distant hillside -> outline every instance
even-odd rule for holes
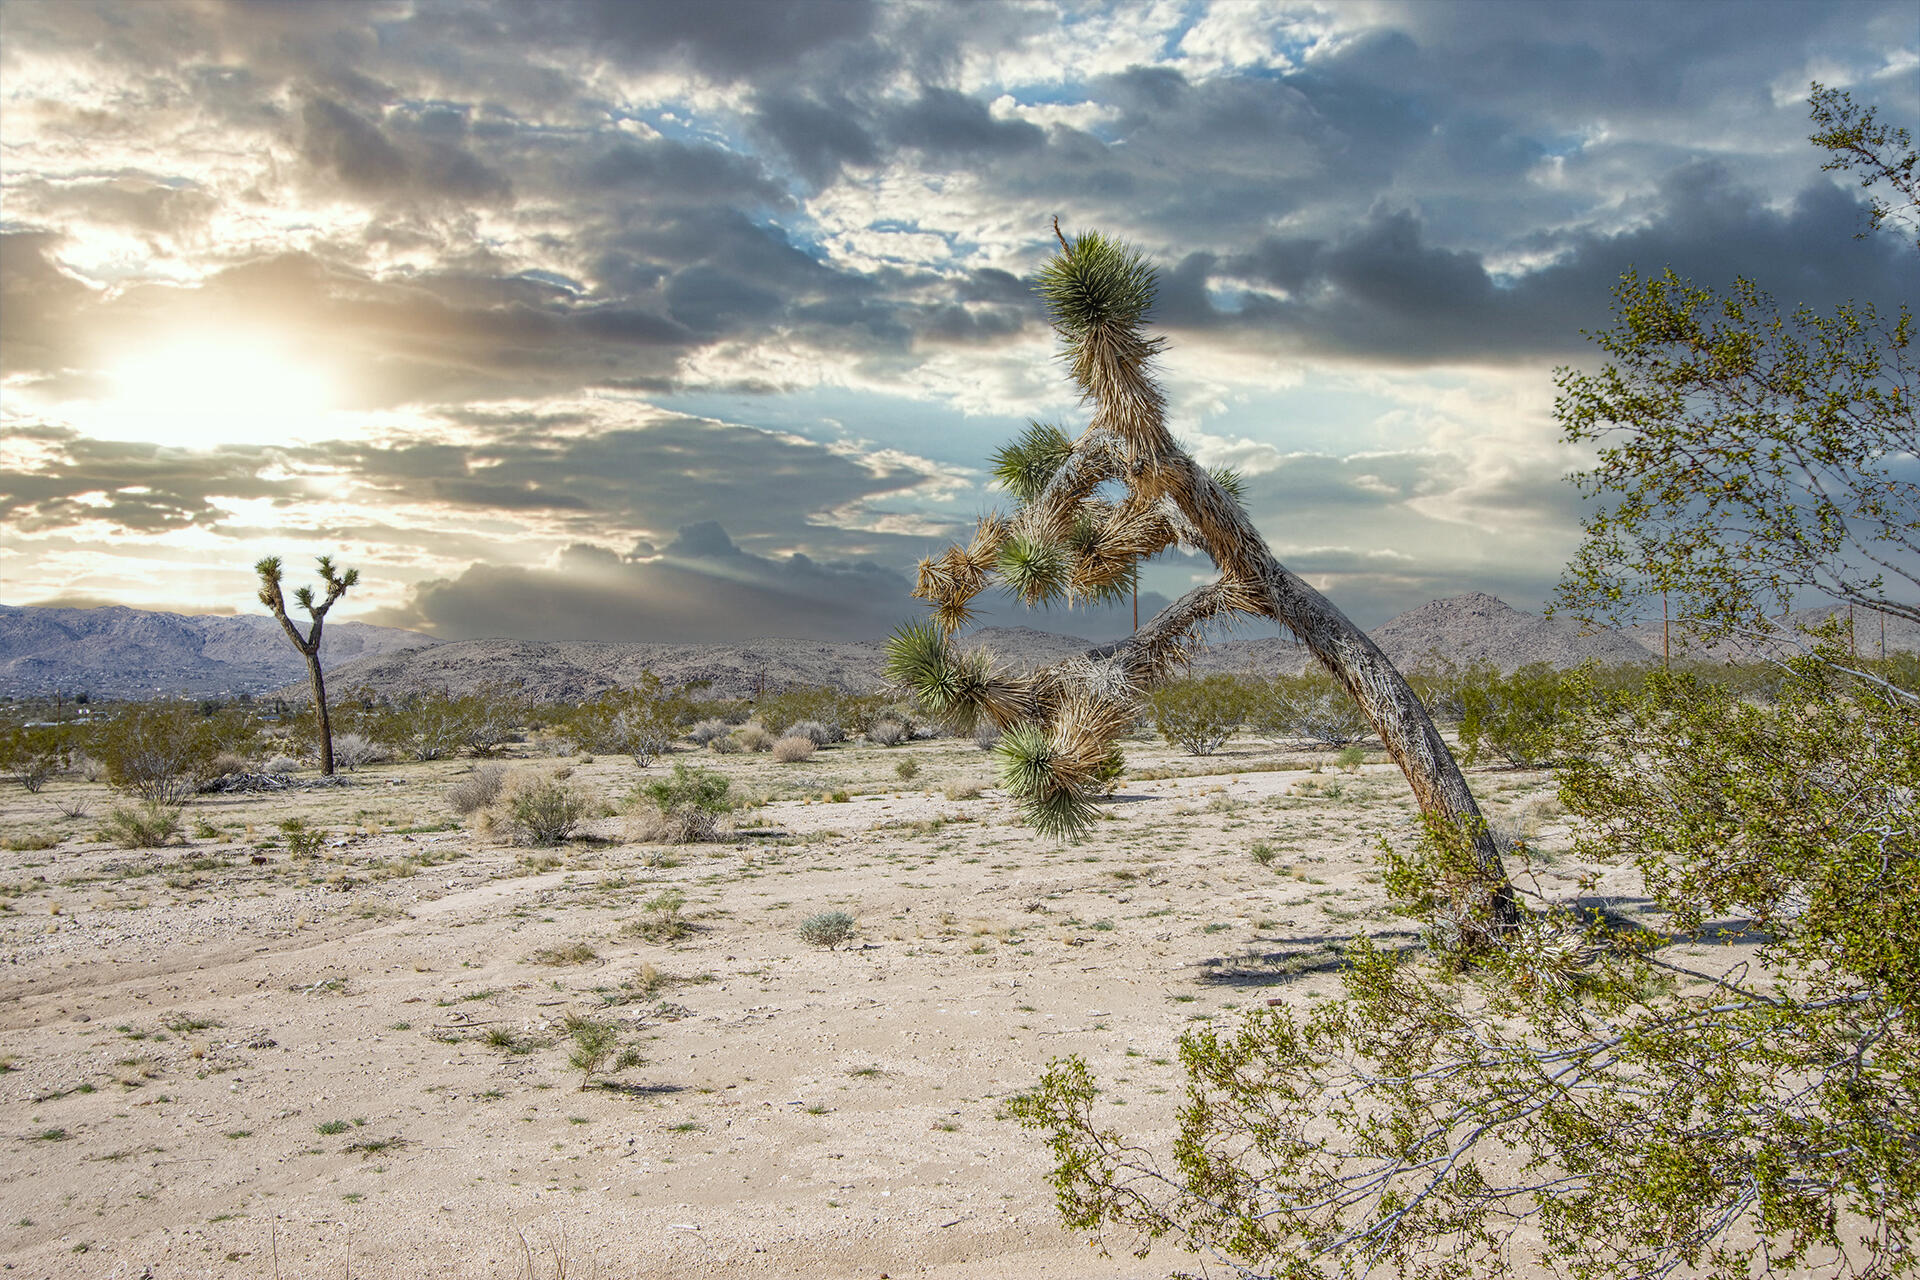
[[[117,607],[82,609],[0,605],[0,694],[15,696],[60,692],[119,698],[185,694],[204,696],[262,692],[305,678],[305,664],[274,618],[265,615],[190,616]],[[409,631],[354,622],[327,623],[322,634],[322,661],[329,669],[363,657],[421,648],[437,643],[430,637]]]
[[[1574,622],[1543,617],[1516,609],[1490,594],[1475,592],[1432,602],[1391,619],[1369,634],[1396,664],[1410,668],[1444,658],[1460,665],[1491,664],[1506,672],[1538,661],[1562,669],[1591,659],[1604,663],[1645,661],[1654,655],[1628,635],[1608,628],[1584,628]]]
[[[1858,607],[1853,612],[1853,639],[1856,652],[1863,657],[1880,657],[1883,641],[1886,653],[1920,652],[1920,626],[1903,618],[1886,616]],[[1798,650],[1796,645],[1782,637],[1769,642],[1725,641],[1709,646],[1690,643],[1676,624],[1672,637],[1672,656],[1727,660],[1767,655],[1781,656]],[[1812,629],[1836,616],[1844,621],[1849,613],[1845,606],[1839,605],[1794,611],[1785,620],[1791,630]],[[1657,657],[1663,649],[1663,628],[1658,620],[1631,627],[1628,632]]]
[[[751,697],[759,690],[825,684],[859,692],[883,687],[884,643],[762,639],[731,645],[519,641],[494,639],[446,642],[433,647],[366,658],[333,669],[330,686],[342,691],[364,687],[383,696],[442,690],[460,694],[490,683],[508,684],[539,701],[577,700],[633,682],[649,669],[670,687],[705,679],[716,697]],[[1591,631],[1516,610],[1492,596],[1476,593],[1435,602],[1390,620],[1371,634],[1393,660],[1410,668],[1441,654],[1461,663],[1491,663],[1507,671],[1534,661],[1569,667],[1592,657],[1604,661],[1645,661],[1652,655],[1617,631]],[[1196,649],[1193,672],[1298,673],[1311,661],[1305,649],[1286,637],[1226,635]],[[1092,641],[1023,627],[991,627],[962,636],[963,648],[985,647],[1009,668],[1030,669],[1088,650]]]

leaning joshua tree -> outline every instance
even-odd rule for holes
[[[1155,293],[1155,271],[1138,252],[1111,238],[1092,232],[1067,240],[1042,269],[1038,283],[1073,378],[1093,412],[1078,439],[1037,422],[995,457],[995,474],[1019,505],[1012,513],[983,516],[970,543],[921,562],[915,595],[933,604],[930,619],[901,628],[890,641],[888,670],[928,706],[963,730],[985,717],[1000,728],[1000,775],[1029,823],[1045,834],[1073,838],[1087,830],[1115,738],[1132,726],[1141,695],[1173,674],[1205,625],[1241,615],[1275,620],[1297,635],[1364,711],[1404,773],[1441,844],[1458,850],[1441,878],[1462,928],[1503,930],[1517,919],[1517,907],[1493,840],[1459,769],[1417,697],[1377,646],[1320,593],[1277,561],[1239,502],[1237,476],[1210,474],[1173,441],[1165,423],[1165,398],[1152,366],[1163,341],[1144,332],[1144,319]],[[1023,676],[997,669],[984,651],[959,652],[951,637],[972,615],[972,599],[996,580],[1027,604],[1113,599],[1128,589],[1137,563],[1177,544],[1203,552],[1220,571],[1217,580],[1185,594],[1123,640]]]
[[[261,583],[258,599],[268,607],[306,660],[317,720],[321,774],[330,777],[335,773],[329,714],[319,653],[325,616],[335,602],[359,581],[357,568],[337,572],[330,556],[317,557],[317,566],[327,592],[323,602],[316,606],[312,587],[299,587],[294,594],[295,600],[308,614],[311,620],[307,635],[303,636],[288,615],[281,588],[282,563],[279,557],[264,557],[254,566]]]

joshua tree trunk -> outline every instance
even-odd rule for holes
[[[314,651],[305,653],[318,727],[320,773],[324,776],[333,777],[335,770],[329,709],[326,697],[323,676],[318,654]],[[315,628],[316,636],[319,629],[317,623]]]
[[[357,568],[338,572],[329,556],[320,556],[317,565],[328,592],[324,601],[316,605],[311,587],[300,587],[295,593],[296,602],[307,612],[311,620],[307,635],[303,636],[288,615],[281,587],[282,567],[279,557],[266,557],[254,566],[261,582],[259,598],[271,611],[291,641],[302,654],[307,664],[317,723],[319,764],[322,776],[332,777],[335,771],[330,719],[319,653],[325,616],[332,606],[358,579]]]

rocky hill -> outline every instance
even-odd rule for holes
[[[191,616],[118,607],[83,609],[0,605],[0,695],[21,696],[58,692],[117,698],[188,695],[205,696],[260,692],[306,678],[304,661],[273,618],[265,615]],[[328,623],[322,633],[321,659],[328,669],[366,657],[422,648],[436,642],[420,633],[353,622]]]

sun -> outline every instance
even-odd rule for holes
[[[103,397],[70,406],[76,428],[97,439],[154,443],[178,448],[205,449],[230,443],[275,443],[340,434],[333,420],[341,398],[338,380],[324,364],[297,356],[287,343],[262,335],[203,334],[164,340],[109,364]]]

